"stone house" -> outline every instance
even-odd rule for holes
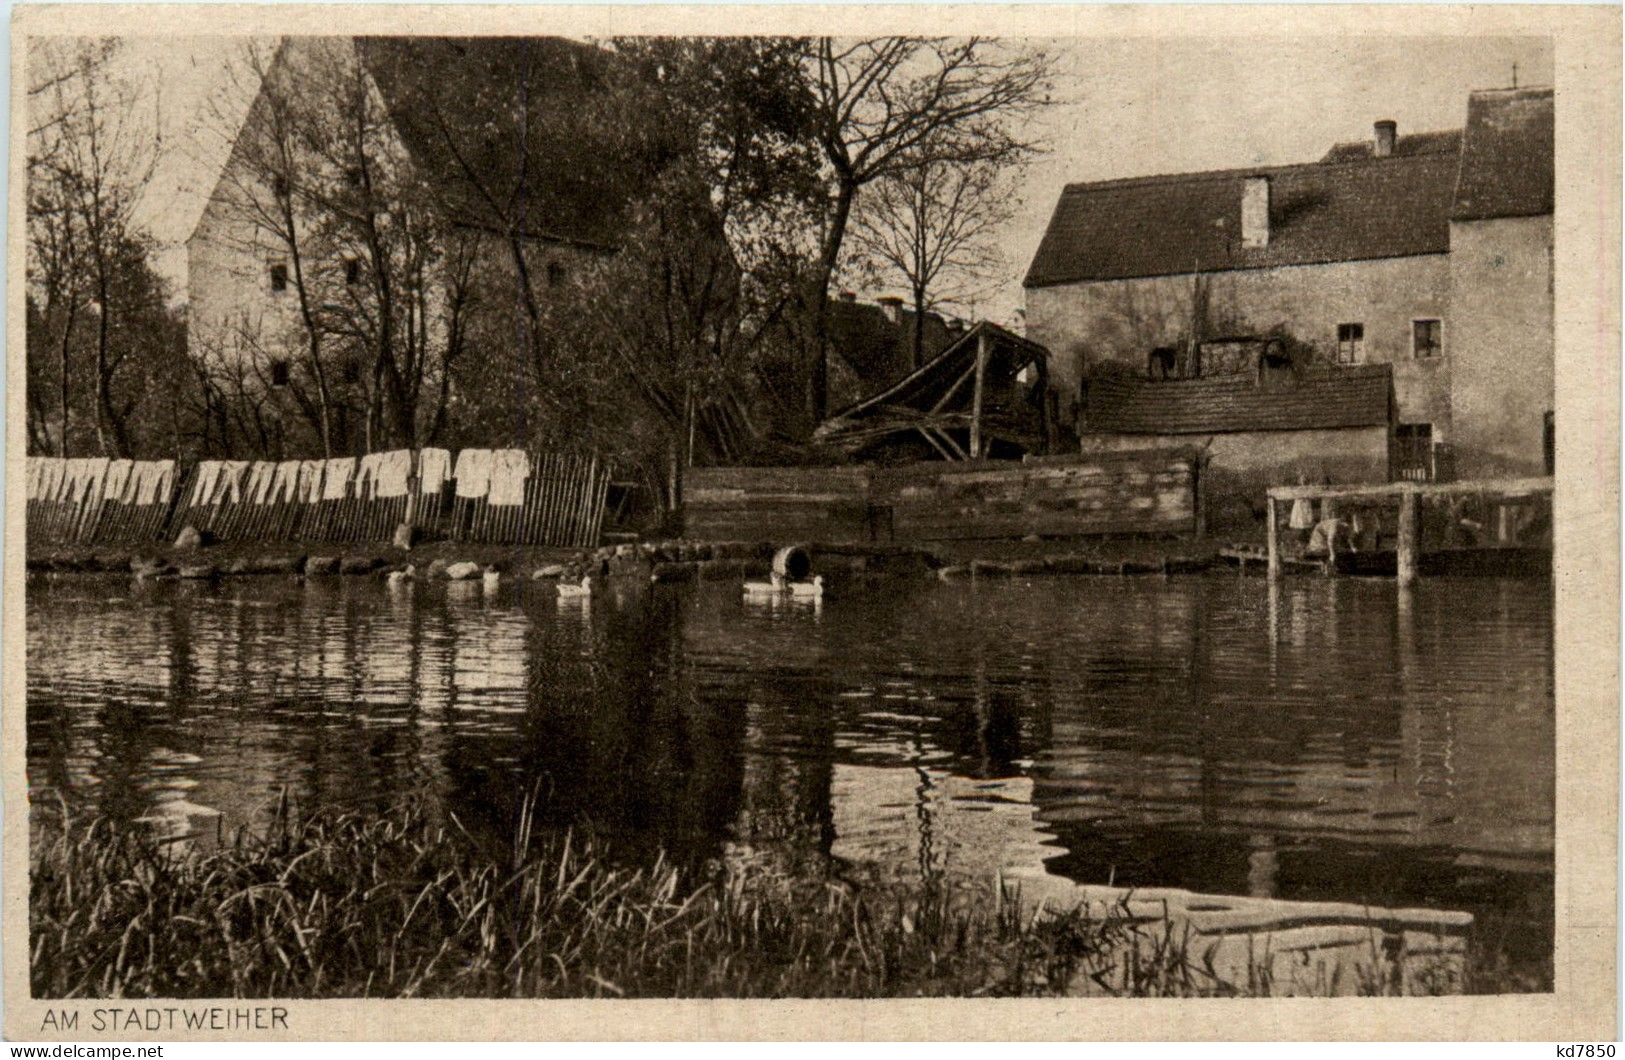
[[[520,254],[539,296],[566,283],[585,257],[612,252],[614,206],[556,174],[535,177],[538,208],[517,233],[506,230],[458,188],[464,185],[417,100],[427,94],[472,121],[514,90],[518,52],[533,60],[563,109],[591,83],[583,66],[602,59],[588,46],[549,38],[514,39],[289,37],[277,46],[187,244],[188,345],[200,363],[207,363],[229,393],[255,393],[259,415],[269,422],[268,456],[310,447],[295,434],[313,399],[306,314],[314,314],[327,337],[325,384],[332,393],[336,445],[344,452],[364,445],[364,425],[357,422],[369,376],[367,349],[346,349],[344,337],[354,322],[376,319],[379,304],[366,267],[373,249],[358,244],[355,231],[332,219],[350,206],[388,213],[402,274],[419,260],[431,263],[411,291],[415,305],[403,310],[402,327],[426,347],[446,340],[454,269],[494,284],[512,284]],[[353,120],[365,113],[366,192],[385,202],[364,204],[360,176],[351,156],[311,148],[310,136],[289,131],[294,125]],[[386,198],[414,186],[407,174],[422,176],[438,193],[420,203]],[[501,158],[482,164],[499,171]]]
[[[1549,87],[1471,92],[1464,129],[1400,136],[1392,121],[1377,122],[1370,142],[1338,144],[1313,163],[1081,183],[1065,188],[1024,281],[1029,336],[1051,349],[1051,374],[1078,400],[1065,410],[1089,445],[1113,444],[1097,435],[1122,434],[1109,413],[1093,424],[1085,381],[1109,375],[1166,378],[1167,423],[1157,425],[1155,389],[1144,396],[1147,434],[1191,421],[1178,394],[1190,379],[1234,375],[1280,389],[1307,370],[1318,388],[1334,384],[1327,372],[1382,366],[1393,387],[1388,459],[1358,459],[1360,478],[1540,474],[1550,470],[1553,393],[1552,271],[1553,93]],[[1326,436],[1256,439],[1279,451],[1281,467],[1257,469],[1265,477],[1303,469],[1305,459],[1348,464],[1343,427]],[[1264,362],[1292,365],[1286,377],[1264,369]]]

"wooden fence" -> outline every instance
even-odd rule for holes
[[[74,458],[28,457],[25,532],[30,539],[80,544],[141,543],[160,539],[166,530],[176,491],[176,468],[174,460],[144,461]]]
[[[1198,457],[1186,449],[1160,449],[1033,458],[1020,462],[990,460],[925,462],[893,467],[798,468],[715,468],[690,470],[685,495],[685,533],[702,539],[843,542],[929,541],[962,538],[1011,538],[1034,534],[1057,536],[1113,534],[1191,534],[1199,529]]]
[[[35,457],[28,464],[27,532],[30,540],[62,544],[131,543],[170,539],[188,525],[221,541],[296,541],[357,543],[390,540],[397,526],[408,522],[429,536],[480,542],[589,547],[600,539],[610,470],[596,458],[554,454],[532,455],[520,450],[464,450],[458,461],[474,453],[469,466],[498,464],[502,472],[494,479],[487,475],[475,489],[455,480],[450,452],[427,448],[305,461],[201,461],[177,472],[176,463]]]

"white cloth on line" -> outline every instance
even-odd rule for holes
[[[407,494],[411,470],[411,451],[402,449],[377,454],[379,458],[376,465],[373,483],[373,495],[379,499],[403,497]]]
[[[222,462],[213,460],[203,460],[198,463],[195,470],[190,504],[194,506],[213,504]]]
[[[284,460],[277,464],[269,498],[272,503],[287,503],[298,499],[298,487],[300,460]]]
[[[227,503],[236,504],[243,502],[243,492],[244,480],[250,465],[248,461],[223,461],[220,475],[218,503]]]
[[[245,489],[245,498],[248,503],[258,505],[268,503],[271,487],[275,479],[277,463],[269,461],[255,461],[250,468]]]
[[[40,499],[54,502],[60,500],[66,483],[67,463],[64,458],[51,458],[42,470],[42,480],[40,490]]]
[[[176,487],[177,465],[175,459],[156,461],[156,468],[151,472],[152,484],[152,503],[168,504],[173,498]]]
[[[354,492],[357,498],[370,500],[375,494],[379,463],[383,453],[367,453],[358,458]]]
[[[72,493],[71,500],[76,504],[81,504],[89,500],[101,500],[101,487],[109,461],[105,458],[81,458],[69,462],[73,465]]]
[[[446,480],[450,475],[450,455],[447,450],[440,448],[423,448],[418,454],[419,476],[419,492],[426,495],[439,493],[443,488]]]
[[[130,488],[134,461],[129,459],[114,459],[109,462],[104,477],[102,496],[105,500],[121,502],[125,501]]]
[[[322,500],[344,500],[348,495],[348,487],[356,469],[356,460],[352,457],[335,457],[327,460],[325,466]]]
[[[456,496],[463,498],[474,499],[485,497],[488,491],[492,464],[492,451],[485,449],[462,449],[458,455],[454,476],[456,480]]]
[[[326,461],[318,459],[300,461],[298,476],[298,500],[307,503],[316,503],[322,499],[323,491],[323,483]]]
[[[523,449],[501,449],[492,451],[492,463],[487,500],[490,505],[515,506],[524,504],[525,483],[530,471],[528,455]]]

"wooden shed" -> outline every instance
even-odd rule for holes
[[[990,322],[976,324],[929,362],[897,382],[833,415],[816,429],[813,440],[857,459],[883,464],[924,459],[963,460],[985,458],[1014,459],[1051,452],[1055,446],[1058,399],[1049,386],[1048,352],[1044,347]]]

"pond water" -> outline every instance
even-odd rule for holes
[[[299,805],[379,808],[424,794],[483,827],[502,828],[523,795],[536,791],[548,820],[588,826],[636,858],[662,847],[682,860],[718,860],[745,871],[827,874],[858,880],[989,882],[1000,869],[1049,874],[1082,883],[1175,887],[1206,893],[1469,911],[1484,951],[1532,984],[1549,984],[1553,926],[1554,703],[1549,583],[1432,578],[1402,596],[1390,580],[1288,578],[1273,595],[1263,579],[1216,575],[1181,578],[1059,578],[870,586],[812,604],[741,602],[737,586],[613,587],[585,605],[559,600],[542,584],[422,584],[395,589],[373,580],[233,579],[214,585],[89,577],[31,577],[27,590],[28,767],[31,796],[201,838],[256,821],[285,789]]]

